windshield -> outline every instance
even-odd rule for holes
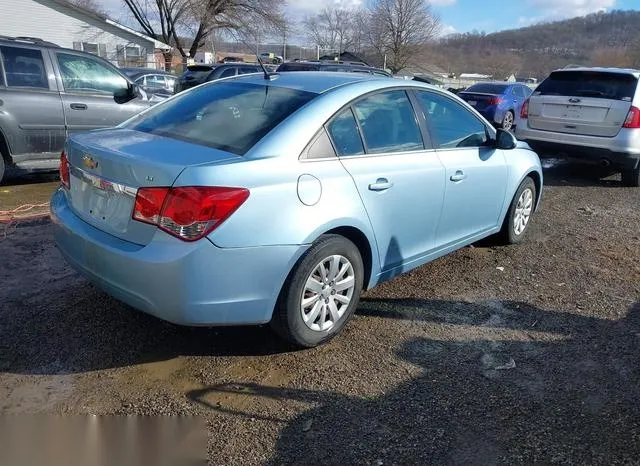
[[[202,87],[159,105],[129,123],[127,127],[139,131],[181,140],[230,152],[242,156],[273,128],[299,108],[314,98],[317,94],[299,90],[254,84],[234,82],[221,82]]]
[[[493,94],[500,95],[504,93],[508,86],[504,85],[496,84],[481,83],[483,84],[476,84],[471,86],[463,92],[468,93],[480,93]]]
[[[573,96],[602,98],[606,99],[631,101],[635,93],[638,81],[633,75],[620,73],[583,71],[559,71],[553,73],[537,87],[534,95],[550,95]]]

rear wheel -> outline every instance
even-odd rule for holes
[[[640,165],[634,169],[630,169],[622,172],[622,181],[625,186],[634,187],[640,187]]]
[[[526,177],[522,182],[513,198],[502,228],[500,235],[503,242],[507,244],[516,244],[521,242],[528,228],[535,207],[536,197],[536,188],[535,183],[532,178]]]
[[[510,110],[505,113],[505,115],[501,124],[501,128],[508,131],[512,129],[514,125],[514,113]]]
[[[338,235],[324,235],[309,249],[296,265],[285,283],[274,312],[271,326],[281,337],[300,347],[313,347],[328,341],[339,333],[349,320],[358,304],[363,284],[364,270],[362,259],[358,249],[350,240]]]

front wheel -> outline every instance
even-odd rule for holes
[[[508,212],[504,221],[500,236],[505,243],[510,244],[516,244],[521,242],[529,226],[531,217],[535,208],[536,196],[536,188],[535,183],[532,178],[526,177],[520,185],[513,198]]]
[[[622,172],[622,182],[625,186],[632,187],[640,187],[640,166],[634,169],[630,169]]]
[[[510,110],[505,113],[505,115],[501,124],[501,128],[507,131],[511,130],[513,128],[515,119],[514,114],[511,110]]]
[[[358,248],[349,240],[339,235],[324,235],[315,242],[295,266],[286,281],[277,303],[271,323],[272,328],[283,338],[300,347],[314,347],[328,341],[339,333],[349,320],[358,304],[363,285],[364,273],[363,262]]]

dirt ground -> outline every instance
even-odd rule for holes
[[[297,352],[280,342],[266,327],[197,329],[174,326],[130,309],[94,288],[66,265],[52,243],[50,224],[45,220],[15,225],[0,242],[0,413],[194,414],[206,417],[209,428],[209,457],[211,464],[385,464],[640,464],[640,189],[623,188],[617,178],[598,179],[601,174],[577,165],[562,164],[547,168],[543,203],[523,245],[504,247],[475,244],[369,291],[343,334],[323,347]]]

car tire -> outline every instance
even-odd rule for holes
[[[622,181],[623,185],[630,187],[640,187],[640,166],[636,167],[638,168],[627,170],[622,172]]]
[[[526,177],[521,183],[512,200],[507,214],[504,221],[500,235],[502,242],[508,244],[517,244],[522,241],[530,224],[531,218],[535,209],[536,197],[536,187],[535,183],[531,177]]]
[[[296,264],[285,282],[277,302],[270,325],[279,336],[298,347],[309,348],[325,343],[340,333],[353,314],[358,304],[364,280],[364,268],[361,254],[355,245],[343,236],[328,234],[320,237],[306,252]],[[321,274],[325,275],[321,281]]]
[[[501,123],[501,128],[507,131],[511,131],[514,127],[515,119],[515,115],[513,111],[509,110],[505,114]]]

